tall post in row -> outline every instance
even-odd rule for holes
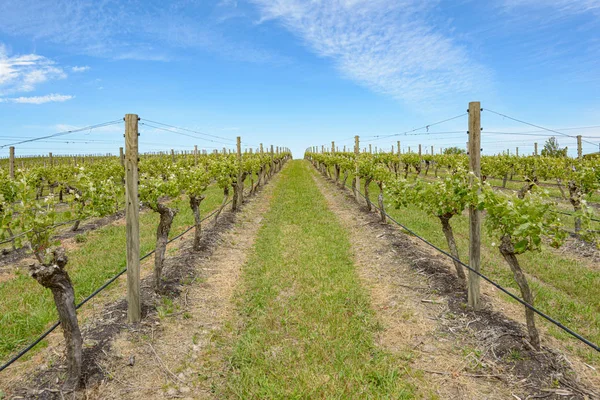
[[[358,161],[360,149],[359,137],[357,134],[355,137],[355,146],[354,150],[355,154],[355,183],[353,186],[355,200],[356,198],[357,202],[359,198],[358,195],[360,188],[359,167]]]
[[[269,176],[273,176],[274,174],[274,147],[272,144],[270,147],[271,164],[270,169]]]
[[[232,210],[234,211],[242,204],[243,200],[243,192],[244,184],[242,178],[243,172],[242,174],[243,169],[242,160],[241,141],[241,137],[239,135],[236,140],[237,150],[238,169],[236,185],[237,187],[236,193],[236,197],[232,203]]]
[[[51,167],[55,166],[54,165],[53,159],[53,155],[52,152],[49,152],[49,162]]]
[[[196,145],[194,145],[194,165],[197,166],[198,164],[198,146]]]
[[[435,146],[431,145],[431,155],[434,155],[434,147]]]
[[[373,154],[372,153],[372,146],[373,145],[369,144],[369,153]]]
[[[475,183],[474,179],[480,179],[481,171],[480,157],[481,147],[481,107],[480,102],[469,102],[469,120],[468,124],[469,140],[469,170],[474,174],[470,177],[471,185]],[[480,247],[481,225],[481,213],[473,204],[469,209],[470,230],[469,259],[470,268],[475,271],[480,272]],[[468,302],[471,307],[477,311],[480,307],[480,278],[477,274],[470,270],[468,274]]]
[[[577,156],[580,161],[582,158],[582,137],[581,135],[577,135]]]
[[[14,179],[15,177],[15,148],[14,146],[10,146],[9,151],[9,173],[10,179]]]
[[[139,228],[138,169],[138,114],[126,114],[125,119],[125,166],[126,200],[126,234],[127,256],[127,290],[128,312],[128,321],[131,323],[138,323],[141,319],[140,278],[140,253]]]
[[[335,153],[335,143],[333,140],[331,143],[331,153]]]
[[[537,156],[538,156],[538,144],[536,141],[534,144],[534,155]]]
[[[121,166],[123,167],[125,166],[124,151],[123,147],[120,147],[119,150],[119,158]]]
[[[399,157],[401,154],[401,152],[400,141],[397,141],[397,153]]]

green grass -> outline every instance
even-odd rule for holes
[[[50,291],[43,288],[30,277],[26,271],[18,271],[13,279],[0,283],[0,361],[6,361],[11,354],[36,338],[52,323],[57,320],[57,315]],[[126,266],[125,226],[108,225],[96,231],[85,233],[86,240],[75,249],[68,252],[69,261],[67,265],[67,270],[75,287],[76,301],[78,303]],[[140,213],[140,251],[143,256],[154,248],[158,214],[149,211]],[[180,198],[173,203],[180,210],[173,223],[170,237],[174,237],[193,224],[193,216],[186,198]],[[204,216],[219,206],[222,200],[222,190],[215,186],[210,186],[206,192],[206,198],[201,204],[201,212]]]
[[[523,269],[530,277],[529,282],[535,296],[535,305],[543,311],[595,343],[600,343],[600,281],[600,271],[592,269],[574,256],[562,255],[546,247],[540,252],[528,252],[518,257]],[[386,198],[386,211],[395,219],[442,249],[449,250],[438,218],[433,217],[420,210],[415,205],[406,208],[394,209]],[[487,235],[484,222],[482,226],[482,247],[481,256],[482,272],[503,286],[507,287],[520,296],[518,287],[508,266],[493,243],[497,244],[498,240]],[[566,342],[567,346],[591,363],[600,366],[600,357],[596,351],[582,344],[571,336],[553,325],[539,318],[548,327],[551,335]],[[462,261],[468,264],[469,228],[468,215],[454,216],[451,221]],[[374,182],[370,188],[371,200],[376,202],[379,189]],[[361,193],[365,192],[361,181]]]
[[[270,211],[266,214],[253,251],[243,271],[243,290],[238,294],[237,302],[244,328],[237,334],[230,359],[232,370],[223,397],[273,399],[323,398],[332,399],[395,399],[414,398],[414,388],[404,380],[408,362],[385,352],[374,344],[373,338],[379,327],[365,290],[361,286],[351,259],[348,235],[329,210],[325,200],[312,179],[308,163],[294,160],[282,173],[282,178],[275,189]]]

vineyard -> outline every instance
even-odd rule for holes
[[[124,119],[124,144],[118,154],[15,156],[15,149],[26,140],[11,144],[9,157],[0,161],[0,398],[197,398],[453,398],[462,392],[466,398],[597,398],[600,362],[600,157],[563,155],[533,154],[481,155],[480,103],[471,103],[468,114],[468,151],[402,151],[401,143],[373,150],[368,137],[368,149],[357,135],[352,146],[309,146],[302,160],[293,161],[289,148],[257,145],[152,121],[128,113]],[[222,143],[230,148],[139,153],[140,126]],[[120,119],[84,129],[123,124]],[[408,133],[426,131],[455,117]]]

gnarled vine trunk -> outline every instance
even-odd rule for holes
[[[154,288],[157,293],[160,292],[162,271],[164,264],[164,262],[168,237],[174,218],[178,212],[178,210],[173,208],[168,207],[163,204],[159,203],[154,211],[158,212],[160,216],[159,223],[157,228],[154,270]]]
[[[459,279],[464,282],[466,281],[466,276],[462,265],[457,260],[460,260],[458,249],[453,233],[453,231],[449,221],[455,214],[449,213],[439,217],[442,226],[442,230],[446,238],[450,253],[455,259],[453,262]]]
[[[569,181],[568,185],[569,191],[569,200],[573,207],[575,212],[581,211],[582,207],[581,198],[582,200],[582,193],[580,188],[574,181]],[[581,219],[575,216],[575,232],[578,233],[581,229]]]
[[[369,188],[371,181],[371,179],[366,178],[364,184],[364,193],[366,202],[367,210],[370,211],[372,210],[372,204],[370,198],[369,192]]]
[[[215,227],[217,225],[218,219],[219,216],[226,205],[229,197],[229,187],[225,187],[223,191],[224,193],[224,195],[222,203],[216,214],[214,219],[215,223]]]
[[[80,384],[82,361],[82,338],[78,323],[75,303],[74,290],[69,276],[65,269],[68,259],[63,248],[59,247],[52,251],[52,259],[48,262],[43,264],[39,263],[30,266],[30,274],[40,285],[51,290],[58,313],[65,341],[67,365],[67,374],[66,379],[63,385],[63,390],[74,390],[78,388]]]
[[[201,234],[201,221],[200,210],[199,210],[201,202],[205,199],[205,196],[190,196],[189,202],[194,216],[195,232],[193,246],[193,250],[198,251],[200,250]]]
[[[530,192],[533,187],[537,184],[537,178],[532,179],[534,180],[529,180],[529,179],[525,182],[528,182],[519,190],[517,194],[519,199],[521,199],[525,198],[526,194]]]
[[[380,190],[378,197],[378,201],[381,220],[382,224],[387,222],[387,217],[385,211],[384,205],[383,190],[383,182],[379,180],[378,185],[378,186]]]
[[[506,235],[501,239],[501,243],[499,247],[500,252],[509,265],[513,273],[513,275],[520,289],[524,301],[534,307],[534,298],[524,274],[517,259],[511,239],[510,235]],[[526,323],[531,344],[536,350],[540,350],[540,341],[538,332],[535,323],[535,312],[526,306]]]
[[[347,185],[346,184],[348,177],[349,174],[348,171],[345,171],[343,176],[343,180],[340,186],[343,188]]]
[[[78,231],[80,224],[81,220],[76,220],[74,224],[71,229],[71,231],[75,232]]]

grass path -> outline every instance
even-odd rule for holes
[[[328,208],[326,201],[312,179],[307,162],[294,161],[284,170],[275,190],[270,211],[265,216],[253,252],[243,270],[243,283],[237,298],[237,307],[242,321],[231,350],[230,361],[232,369],[225,390],[221,397],[250,398],[325,398],[330,399],[413,398],[415,389],[405,382],[404,375],[409,369],[407,362],[378,348],[374,342],[374,337],[379,328],[366,291],[361,285],[351,255],[348,234]]]

